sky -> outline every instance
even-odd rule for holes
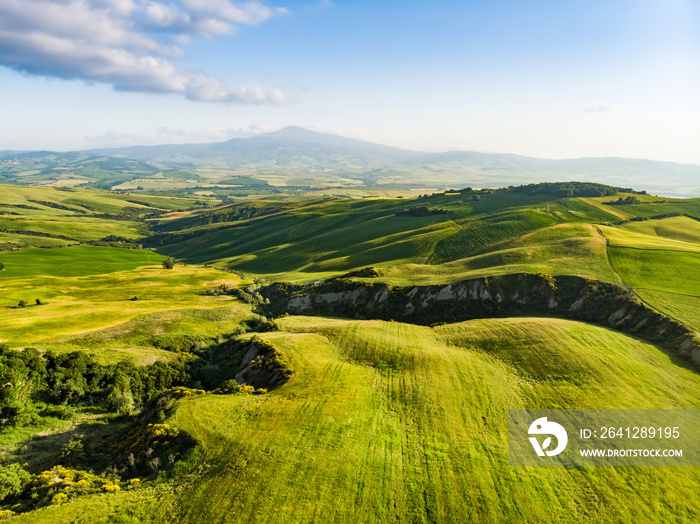
[[[427,151],[464,150],[513,153],[546,158],[617,156],[700,164],[700,3],[695,0],[576,0],[349,1],[333,0],[242,2],[225,0],[0,0],[0,149],[76,150],[110,146],[221,141],[271,131],[291,125],[402,147]]]

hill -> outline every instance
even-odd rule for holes
[[[21,522],[512,522],[696,522],[700,516],[698,467],[511,467],[508,463],[508,409],[524,408],[637,409],[700,409],[696,332],[700,324],[700,200],[659,197],[616,185],[567,182],[487,189],[464,188],[406,198],[336,198],[320,196],[231,201],[222,196],[127,194],[97,190],[1,185],[0,288],[4,311],[0,323],[0,473],[7,479],[0,515]],[[162,266],[167,256],[176,259],[173,270]]]
[[[176,187],[203,188],[231,184],[232,177],[256,177],[256,185],[262,180],[280,186],[298,186],[394,188],[494,187],[548,181],[580,180],[615,185],[632,186],[659,194],[683,196],[700,196],[700,166],[622,158],[538,159],[519,155],[461,151],[430,153],[401,149],[295,127],[289,127],[279,131],[217,143],[143,146],[98,149],[69,153],[0,151],[0,181],[20,183],[65,184],[69,185],[90,184],[103,188],[133,189],[140,186],[160,190]],[[170,176],[183,171],[190,171],[187,176]],[[159,182],[151,186],[150,179]]]
[[[261,336],[285,356],[295,373],[288,384],[264,396],[208,395],[182,400],[170,423],[190,433],[202,447],[198,461],[210,465],[196,481],[179,485],[165,479],[159,488],[80,497],[60,506],[47,507],[17,518],[18,522],[49,522],[78,519],[89,513],[94,523],[126,516],[141,522],[211,522],[236,520],[267,523],[323,521],[344,522],[488,522],[553,520],[565,522],[693,521],[700,511],[694,491],[700,479],[696,468],[509,468],[505,439],[508,408],[697,408],[698,374],[678,366],[652,346],[613,331],[569,321],[533,318],[472,321],[433,329],[394,322],[336,320],[311,317],[288,317],[281,322],[281,331]]]

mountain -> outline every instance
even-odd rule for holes
[[[129,147],[113,149],[97,149],[87,153],[133,159],[159,164],[173,168],[222,167],[233,169],[297,172],[307,176],[311,173],[336,172],[374,184],[410,182],[438,186],[464,186],[487,187],[548,181],[582,180],[620,186],[630,186],[667,195],[700,196],[700,166],[638,159],[614,158],[585,158],[561,160],[543,159],[511,154],[453,151],[441,153],[427,153],[386,146],[326,133],[316,132],[293,126],[249,138],[237,138],[221,143]]]
[[[237,138],[218,143],[121,147],[96,149],[69,153],[0,151],[0,181],[19,183],[48,183],[65,180],[72,175],[71,183],[90,182],[102,185],[151,176],[162,171],[209,169],[226,170],[229,177],[243,171],[247,177],[254,171],[260,174],[281,172],[290,178],[312,178],[323,184],[333,185],[331,178],[339,175],[365,186],[462,187],[494,187],[550,181],[578,180],[630,187],[669,196],[700,196],[700,166],[638,159],[614,158],[542,159],[510,154],[452,151],[440,153],[428,153],[397,148],[291,126],[278,131],[247,138]]]
[[[87,151],[92,154],[128,158],[182,167],[200,167],[204,165],[223,164],[232,168],[259,166],[265,168],[273,168],[304,167],[308,169],[319,170],[368,167],[410,162],[424,154],[415,152],[329,134],[315,132],[299,127],[294,126],[249,138],[236,138],[220,143],[149,146],[136,146],[112,149],[99,149]]]
[[[148,163],[130,158],[117,158],[110,156],[93,154],[88,152],[13,151],[0,151],[0,182],[5,183],[41,185],[80,185],[89,183],[109,185],[111,181],[154,175],[162,170]]]

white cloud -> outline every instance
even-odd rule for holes
[[[180,94],[193,101],[254,104],[278,104],[286,101],[283,93],[276,89],[267,89],[251,83],[232,89],[217,79],[203,72],[178,66],[172,61],[185,56],[181,46],[188,45],[196,35],[210,36],[233,32],[237,24],[256,25],[287,11],[283,8],[268,7],[254,1],[238,4],[224,0],[128,0],[0,0],[0,64],[27,74],[110,84],[118,91]]]
[[[613,104],[591,104],[583,106],[583,111],[591,113],[603,113],[614,112],[620,110],[621,108],[620,106]]]

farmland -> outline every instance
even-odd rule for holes
[[[177,490],[177,496],[149,491],[138,496],[128,491],[107,502],[102,494],[60,507],[36,511],[33,522],[48,522],[57,517],[102,508],[105,521],[128,504],[141,521],[214,522],[232,515],[246,522],[384,522],[388,520],[437,522],[552,519],[565,522],[611,522],[638,519],[661,522],[674,517],[691,523],[700,511],[692,494],[700,481],[696,468],[608,468],[574,469],[544,468],[512,469],[506,463],[504,414],[512,407],[555,407],[666,408],[697,407],[698,375],[647,344],[607,330],[577,323],[533,318],[475,321],[435,329],[375,321],[354,322],[316,318],[288,317],[281,324],[282,331],[264,336],[289,358],[296,375],[286,386],[263,397],[202,397],[182,402],[172,422],[194,434],[202,446],[201,460],[214,466],[195,483]],[[554,374],[560,377],[556,382],[541,380]],[[653,502],[660,497],[667,502],[660,506]],[[257,489],[264,478],[265,490]]]
[[[274,281],[307,283],[373,267],[341,281],[394,286],[428,286],[521,273],[585,280],[614,288],[696,330],[700,327],[700,201],[638,195],[639,204],[609,205],[620,196],[568,196],[569,187],[544,187],[451,191],[413,198],[332,198],[318,194],[272,201],[248,199],[235,203],[212,197],[202,200],[184,195],[124,195],[107,191],[6,186],[0,198],[3,215],[0,340],[6,365],[24,351],[46,360],[49,370],[63,356],[89,355],[90,378],[57,408],[48,399],[61,398],[68,382],[49,385],[26,396],[25,422],[4,423],[0,437],[2,467],[22,460],[34,449],[42,458],[30,461],[28,474],[38,476],[51,462],[92,470],[111,488],[82,493],[69,489],[66,502],[34,504],[19,496],[17,522],[529,522],[547,520],[559,522],[695,522],[700,516],[698,468],[638,467],[616,468],[516,468],[508,465],[507,411],[519,408],[700,408],[698,367],[660,339],[655,342],[598,325],[530,313],[429,326],[378,320],[291,315],[263,318],[261,287]],[[150,455],[102,454],[90,438],[114,438],[130,427],[145,431],[154,424],[192,439],[188,449],[168,457],[154,444],[160,463],[145,464]],[[288,369],[288,382],[243,394],[225,381],[245,369]],[[137,395],[138,372],[168,383],[149,403]],[[60,459],[78,438],[97,458]],[[268,348],[271,361],[244,358],[255,347]],[[144,461],[136,483],[133,462]],[[161,264],[171,256],[176,264],[171,270]],[[98,376],[112,381],[100,391]]]

